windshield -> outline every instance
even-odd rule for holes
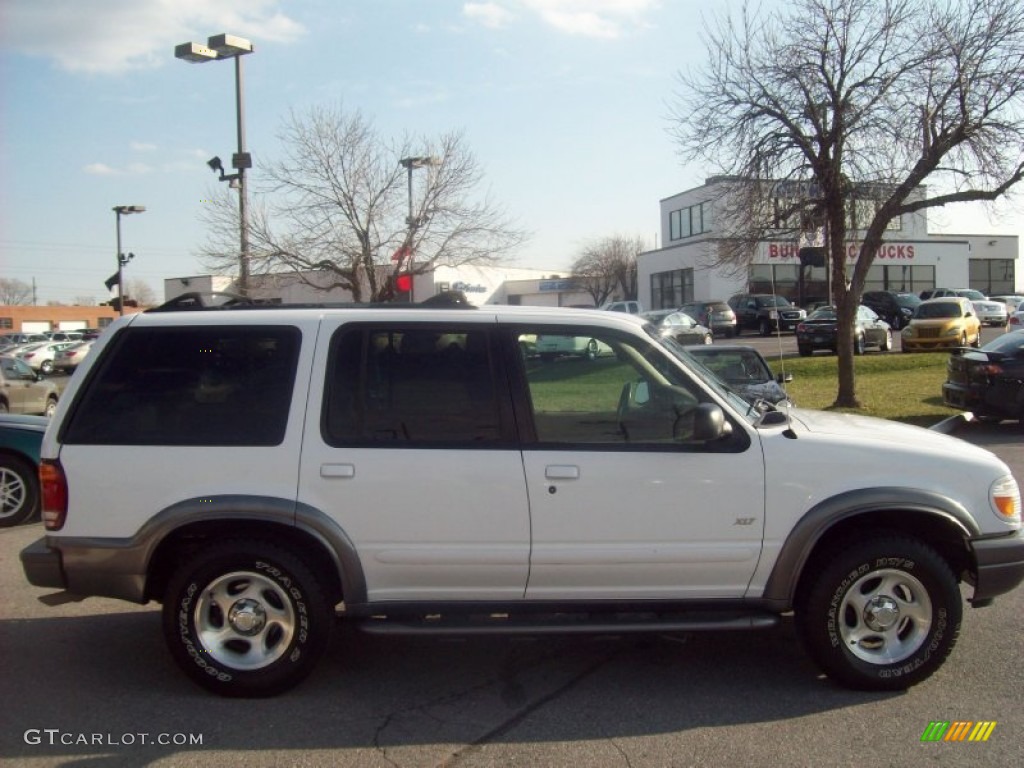
[[[977,290],[971,289],[956,290],[957,295],[973,300],[983,301],[987,299],[984,294]]]
[[[1024,330],[1006,333],[985,345],[982,349],[987,352],[995,352],[1008,355],[1012,355],[1021,352],[1024,348]]]
[[[945,302],[927,303],[923,303],[916,308],[913,318],[917,319],[931,319],[956,318],[961,316],[961,308],[959,303],[946,301]]]
[[[895,296],[896,302],[902,307],[913,309],[920,305],[922,301],[916,294],[902,293]]]
[[[745,416],[749,423],[754,424],[765,411],[758,409],[728,386],[696,356],[687,351],[671,337],[663,337],[654,332],[653,337],[655,342],[665,349],[675,358],[681,361],[694,376],[710,389],[729,402],[735,411]],[[775,408],[768,403],[764,403],[768,410]]]
[[[764,307],[791,307],[791,304],[785,297],[775,295],[777,296],[770,296],[758,297],[757,304]]]
[[[837,318],[836,310],[831,307],[823,307],[815,310],[809,315],[808,320],[836,320]]]

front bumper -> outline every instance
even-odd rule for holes
[[[979,538],[968,541],[976,566],[976,576],[972,601],[984,601],[1013,590],[1024,581],[1024,534],[1019,530],[1013,534],[996,537]]]
[[[947,349],[959,348],[961,346],[959,337],[942,338],[908,338],[904,336],[901,341],[903,351],[912,350],[924,350]]]

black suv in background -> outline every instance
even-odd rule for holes
[[[794,331],[798,323],[806,318],[806,312],[793,304],[784,297],[773,294],[738,294],[728,299],[728,304],[734,311],[737,323],[736,328],[737,336],[745,330],[757,330],[763,337],[777,331]]]
[[[922,299],[913,293],[882,290],[884,291],[868,291],[863,294],[861,303],[870,308],[891,326],[893,330],[898,330],[907,325],[916,307],[921,303]]]

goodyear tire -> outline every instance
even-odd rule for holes
[[[292,552],[261,540],[232,540],[213,544],[180,567],[170,580],[163,607],[163,631],[173,658],[192,680],[204,688],[226,697],[259,697],[276,695],[296,685],[308,675],[326,648],[333,619],[332,608],[316,578]]]
[[[947,563],[930,547],[914,539],[894,534],[869,539],[818,560],[821,574],[809,574],[815,581],[798,602],[796,622],[807,651],[829,677],[841,684],[854,689],[884,691],[903,690],[926,679],[940,667],[954,646],[961,626],[962,604],[956,578]]]

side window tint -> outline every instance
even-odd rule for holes
[[[530,351],[523,359],[537,438],[540,443],[557,444],[627,445],[634,444],[675,444],[686,441],[689,418],[700,400],[680,375],[657,351],[634,340],[585,335],[551,335],[522,333],[518,340],[521,349]]]
[[[295,327],[194,327],[130,328],[123,331],[108,350],[104,360],[87,383],[62,440],[68,444],[103,445],[269,446],[283,441],[291,400],[301,336]]]
[[[484,329],[428,329],[421,326],[399,328],[359,327],[342,329],[332,341],[323,422],[324,440],[333,446],[357,443],[470,443],[491,442],[501,440],[501,420],[489,332]]]

